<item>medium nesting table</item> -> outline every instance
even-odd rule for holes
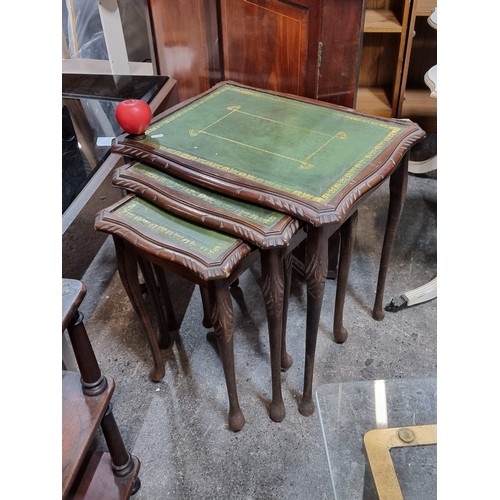
[[[416,124],[408,120],[387,119],[361,114],[350,109],[310,99],[254,88],[225,80],[208,91],[176,106],[158,116],[143,136],[122,135],[115,140],[112,151],[157,167],[177,177],[229,196],[286,213],[304,222],[307,234],[305,279],[307,287],[306,349],[303,394],[298,410],[305,416],[313,413],[312,387],[316,342],[328,265],[328,237],[341,228],[341,252],[350,256],[357,209],[368,195],[390,176],[390,198],[388,218],[382,251],[373,316],[377,319],[383,319],[382,302],[390,255],[406,193],[409,151],[413,145],[425,137],[425,132]],[[342,323],[334,321],[334,337],[344,341],[348,334]],[[337,300],[342,301],[346,291],[337,289]],[[281,289],[278,295],[283,296],[283,281],[272,284]]]
[[[220,232],[240,238],[259,250],[261,259],[261,287],[267,315],[269,332],[273,396],[270,408],[270,416],[275,421],[282,421],[285,417],[285,408],[282,397],[280,371],[289,368],[292,364],[292,359],[286,351],[285,331],[286,327],[286,316],[291,273],[291,251],[306,238],[300,221],[283,213],[222,195],[176,178],[149,165],[134,162],[116,170],[113,179],[113,184],[135,194],[174,215]],[[203,297],[205,289],[201,288]]]

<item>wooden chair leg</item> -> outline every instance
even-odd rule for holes
[[[142,273],[148,293],[153,303],[157,318],[159,330],[158,341],[160,348],[168,348],[171,344],[171,340],[168,319],[163,309],[164,295],[160,293],[159,286],[157,282],[156,276],[151,263],[137,256],[138,263]],[[170,300],[169,296],[167,300]]]
[[[117,261],[117,267],[123,285],[140,322],[147,339],[153,358],[153,367],[150,373],[150,379],[155,382],[159,382],[165,376],[165,367],[157,339],[143,297],[138,277],[138,264],[133,252],[127,250],[125,243],[119,237],[114,237]]]
[[[170,332],[171,341],[177,335],[180,327],[180,323],[177,319],[171,300],[170,291],[167,282],[164,269],[160,266],[152,264],[159,286],[160,294],[163,306],[165,309],[168,332]]]
[[[123,477],[128,475],[135,470],[135,466],[134,461],[131,455],[126,448],[114,417],[111,404],[109,404],[105,414],[101,422],[101,427],[112,461],[112,469],[115,476],[119,477]]]
[[[74,317],[69,323],[67,327],[68,332],[75,357],[81,376],[81,380],[83,393],[89,396],[95,396],[101,394],[108,386],[106,378],[102,373],[98,364],[94,351],[92,347],[83,321],[83,315],[80,311],[76,311]]]
[[[283,319],[281,345],[281,368],[284,372],[291,367],[293,363],[293,357],[287,352],[286,345],[286,331],[288,314],[289,299],[292,276],[292,261],[293,259],[291,254],[287,253],[283,260],[284,272],[284,279],[285,283],[284,287],[283,308]]]
[[[339,261],[340,237],[340,231],[338,230],[329,238],[328,245],[328,266],[327,279],[336,279],[337,277]]]
[[[306,263],[307,303],[306,336],[306,343],[304,377],[304,382],[302,398],[299,405],[299,412],[305,416],[311,416],[314,412],[314,403],[312,399],[312,387],[316,344],[323,299],[325,282],[328,268],[328,245],[327,230],[326,226],[318,227],[309,226],[308,230]]]
[[[202,301],[203,311],[203,318],[202,323],[205,328],[210,328],[213,326],[212,319],[212,313],[210,303],[209,295],[209,291],[205,288],[200,286],[200,292]]]
[[[376,294],[372,317],[377,320],[382,320],[385,316],[383,309],[384,292],[391,253],[406,196],[408,180],[408,169],[409,153],[407,153],[394,173],[390,176],[390,199],[385,233],[380,263]]]
[[[229,290],[229,283],[224,280],[208,281],[208,289],[212,314],[212,321],[225,376],[229,400],[229,413],[228,420],[229,428],[234,431],[238,431],[242,429],[245,423],[245,419],[243,413],[240,408],[237,393],[234,359],[233,338],[233,316],[232,299]]]
[[[333,333],[335,342],[342,343],[347,339],[348,333],[343,324],[343,315],[349,270],[355,238],[358,216],[357,210],[351,216],[342,226],[340,230],[340,259],[337,280],[337,285],[334,312]]]
[[[284,293],[285,285],[284,281],[283,250],[280,248],[261,252],[261,260],[262,274],[261,285],[267,314],[270,348],[271,371],[272,387],[272,400],[270,410],[271,419],[280,423],[285,417],[286,413],[282,397],[281,384],[281,360],[282,350],[281,345],[283,330],[283,315]]]

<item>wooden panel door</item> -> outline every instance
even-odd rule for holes
[[[318,92],[315,98],[325,101],[353,108],[355,107],[359,77],[365,9],[365,0],[324,0],[323,4],[321,36],[321,52],[318,79]]]
[[[271,0],[220,0],[223,48],[223,72],[225,78],[256,87],[284,92],[323,100],[350,107],[354,106],[358,80],[364,10],[364,0],[297,0],[293,1]]]
[[[222,79],[230,80],[260,88],[314,98],[354,108],[358,79],[364,8],[364,0],[179,0],[173,3],[162,0],[147,0],[152,44],[154,48],[157,74],[167,75],[177,80],[180,101],[207,90]]]
[[[161,75],[167,75],[177,80],[179,96],[181,101],[207,90],[223,77],[219,69],[217,21],[217,0],[176,0],[175,2],[162,0],[147,0],[149,26],[152,44],[154,48],[156,72]]]
[[[317,94],[318,46],[321,18],[321,3],[316,0],[287,1],[275,0],[220,0],[223,49],[224,78],[256,87],[299,95],[313,97]]]

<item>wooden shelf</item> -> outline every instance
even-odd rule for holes
[[[356,104],[356,110],[359,112],[370,114],[383,117],[391,117],[392,109],[386,92],[383,88],[369,87],[362,87],[358,89]]]
[[[134,473],[123,477],[118,477],[110,473],[112,469],[112,463],[110,454],[106,452],[97,451],[92,454],[85,467],[84,474],[75,481],[71,490],[69,497],[76,499],[94,500],[111,499],[121,499],[130,498],[140,466],[139,460],[135,457],[132,457],[134,461]]]
[[[359,87],[356,110],[383,117],[397,117],[401,88],[401,76],[404,70],[404,58],[412,0],[366,0],[365,6],[364,29],[359,76]]]
[[[438,1],[434,0],[418,0],[416,10],[416,16],[424,16],[428,17],[436,6]]]
[[[72,279],[62,279],[62,323],[63,335],[67,329],[79,371],[62,371],[62,500],[78,499],[93,500],[126,500],[140,488],[139,476],[140,460],[130,455],[124,444],[118,427],[114,418],[110,402],[115,388],[114,380],[102,374],[93,350],[81,315],[78,308],[86,294],[86,287],[81,281]],[[95,436],[100,427],[108,448],[105,453],[94,449]]]
[[[402,26],[392,11],[388,10],[374,9],[367,9],[365,13],[364,33],[402,33]]]
[[[432,97],[431,96],[431,91],[427,88],[425,89],[406,89],[402,110],[401,117],[422,116],[435,116],[437,113],[437,99]]]
[[[73,483],[92,443],[93,437],[99,427],[102,418],[110,402],[114,389],[114,382],[108,378],[108,387],[103,393],[97,396],[85,396],[82,391],[81,376],[79,372],[62,371],[62,420],[63,424],[62,433],[62,461],[63,465],[62,476],[63,498]]]

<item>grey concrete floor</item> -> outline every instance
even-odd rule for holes
[[[149,382],[148,373],[152,364],[146,341],[117,274],[112,240],[108,238],[82,279],[89,290],[81,308],[89,335],[102,370],[116,381],[113,409],[126,445],[141,461],[141,488],[134,499],[330,499],[333,495],[318,412],[306,418],[297,411],[303,380],[306,301],[305,287],[299,276],[294,276],[291,293],[287,334],[287,348],[294,360],[292,367],[282,374],[283,395],[287,414],[282,423],[270,421],[268,410],[271,395],[270,384],[269,349],[265,311],[258,283],[260,272],[258,263],[243,275],[238,289],[233,290],[235,321],[235,362],[240,403],[246,419],[246,426],[236,434],[226,427],[227,397],[222,367],[216,351],[206,338],[207,331],[202,325],[202,307],[199,291],[182,279],[172,275],[171,289],[177,313],[182,320],[180,339],[171,349],[164,351],[166,374],[160,383]],[[335,344],[332,337],[333,307],[336,281],[327,280],[318,337],[313,388],[331,382],[436,376],[437,370],[437,299],[388,314],[382,322],[371,318],[388,201],[388,183],[384,183],[359,210],[358,230],[348,282],[344,321],[350,335],[343,345]],[[436,248],[437,178],[435,174],[425,177],[410,176],[408,194],[394,248],[386,287],[384,305],[406,291],[426,283],[437,275]]]

